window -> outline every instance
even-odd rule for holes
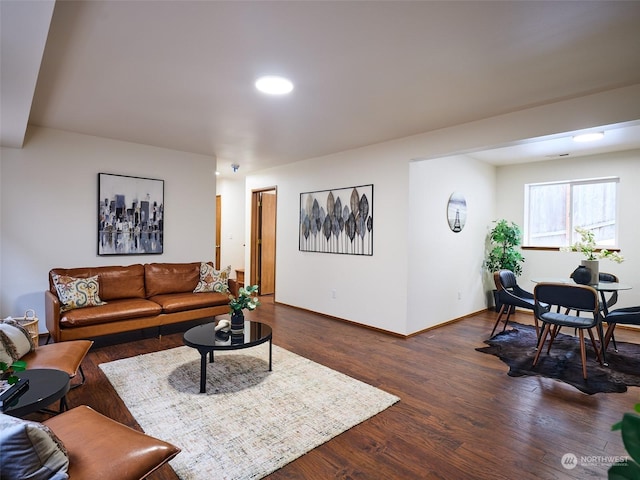
[[[597,245],[610,248],[617,246],[617,194],[618,178],[595,179],[533,184],[525,184],[525,210],[524,245],[532,247],[558,247],[567,246],[579,240],[574,228],[579,227],[594,231]]]

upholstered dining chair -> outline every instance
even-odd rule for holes
[[[611,294],[606,299],[605,292],[600,291],[600,309],[603,315],[606,316],[612,306],[617,303],[618,299],[618,291],[607,292]],[[618,283],[619,279],[616,275],[609,273],[603,272],[599,272],[599,282],[609,282]],[[613,330],[611,330],[611,336],[610,338],[613,342],[615,349],[615,338],[613,335]],[[570,278],[572,278],[574,274],[570,274]],[[569,313],[568,311],[565,313]]]
[[[491,332],[490,337],[494,335],[496,329],[499,324],[502,317],[506,314],[504,321],[503,332],[506,328],[511,314],[515,307],[519,307],[534,311],[534,298],[533,294],[521,288],[517,283],[515,274],[511,270],[503,269],[494,273],[494,280],[497,291],[497,300],[501,305],[493,328]],[[537,337],[539,334],[539,327],[538,320],[534,317],[536,331]]]
[[[582,285],[575,285],[560,283],[549,283],[543,282],[536,285],[534,289],[535,308],[534,315],[543,325],[543,330],[539,340],[536,354],[533,362],[533,366],[537,365],[543,347],[547,337],[552,333],[546,353],[549,353],[553,342],[558,332],[561,327],[568,327],[576,329],[579,335],[581,354],[583,379],[587,379],[586,356],[586,348],[584,338],[584,330],[587,330],[598,360],[602,365],[603,359],[600,349],[596,344],[592,329],[596,327],[601,346],[603,342],[601,315],[599,305],[598,293],[593,287]],[[576,311],[575,315],[568,314],[567,311]],[[557,306],[556,311],[548,306]],[[560,309],[567,309],[561,314]]]
[[[640,326],[640,306],[635,307],[621,308],[609,312],[604,319],[608,326],[604,339],[604,349],[606,350],[610,341],[613,340],[614,350],[617,351],[617,348],[613,334],[616,327],[619,324]]]

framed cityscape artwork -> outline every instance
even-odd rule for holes
[[[163,254],[164,202],[164,181],[160,180],[145,178],[104,173],[98,173],[98,224],[97,247],[98,255],[126,255]]]
[[[359,255],[373,255],[373,184],[352,187],[300,193],[299,244],[299,251]]]

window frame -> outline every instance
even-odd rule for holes
[[[574,241],[575,232],[573,210],[573,187],[583,185],[592,185],[602,183],[615,183],[615,192],[614,245],[597,244],[598,250],[605,248],[610,251],[619,251],[619,216],[620,204],[619,200],[620,194],[619,189],[620,181],[620,177],[614,176],[606,177],[542,182],[528,183],[524,185],[524,214],[523,237],[522,248],[530,249],[549,250],[558,250],[564,247],[570,246]],[[551,186],[554,185],[564,185],[568,186],[569,194],[567,200],[567,231],[570,234],[569,243],[560,246],[556,245],[531,245],[530,240],[530,188],[538,186]]]

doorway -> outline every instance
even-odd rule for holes
[[[258,285],[260,295],[275,295],[275,269],[276,213],[277,194],[276,187],[253,191],[252,195],[251,218],[251,261],[250,284]]]

